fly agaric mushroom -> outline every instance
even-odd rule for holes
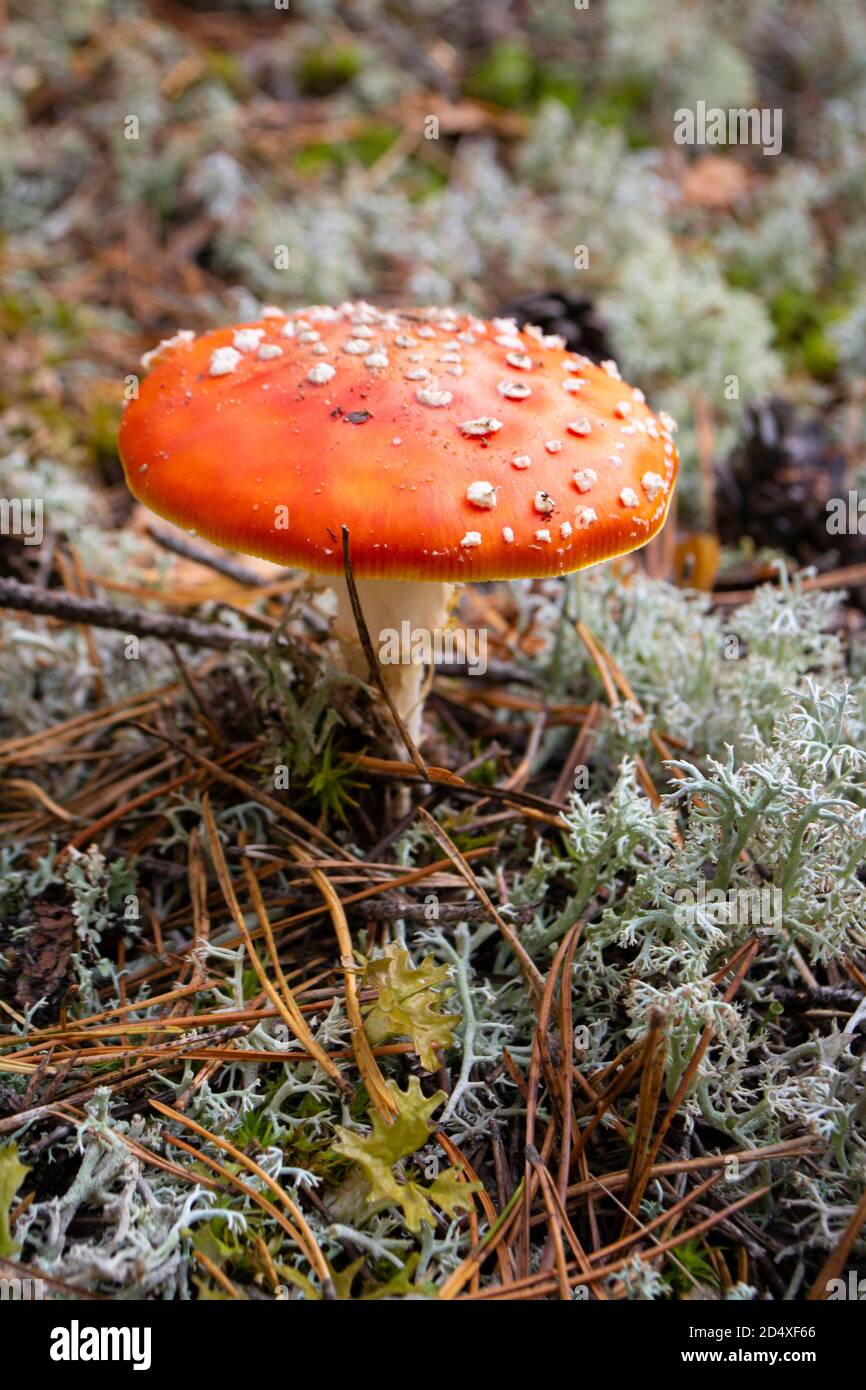
[[[130,490],[150,510],[225,547],[331,577],[339,598],[336,630],[351,670],[365,672],[345,582],[341,530],[349,529],[353,578],[372,639],[386,630],[432,633],[446,625],[457,582],[565,574],[641,547],[657,533],[666,518],[678,466],[671,418],[650,413],[641,392],[624,384],[613,361],[600,364],[566,350],[561,339],[510,319],[481,320],[446,308],[381,310],[362,302],[292,312],[265,309],[260,322],[220,329],[198,337],[182,331],[142,359],[152,369],[123,415],[118,444]],[[406,654],[405,663],[381,666],[384,682],[414,737],[419,733],[423,669]]]

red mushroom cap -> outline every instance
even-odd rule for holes
[[[665,521],[677,470],[672,419],[651,414],[641,393],[622,382],[614,362],[598,365],[565,350],[561,340],[503,318],[487,322],[447,309],[381,310],[359,303],[292,313],[266,310],[260,322],[170,339],[143,360],[154,367],[123,414],[118,445],[131,492],[150,509],[222,546],[319,573],[342,573],[341,526],[350,530],[353,571],[360,578],[466,581],[563,574],[638,548],[654,536]]]

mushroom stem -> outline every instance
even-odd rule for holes
[[[448,621],[457,586],[448,582],[369,579],[355,579],[357,593],[384,683],[415,744],[420,740],[423,705],[423,688],[426,665],[431,662]],[[345,579],[335,577],[331,584],[337,594],[338,609],[333,631],[340,644],[348,670],[367,679],[367,663],[358,636]]]

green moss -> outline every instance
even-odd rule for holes
[[[678,1246],[676,1252],[676,1260],[671,1263],[670,1272],[665,1281],[676,1296],[693,1295],[695,1290],[695,1281],[716,1288],[718,1281],[718,1277],[708,1257],[708,1250],[704,1240],[699,1238],[693,1238]]]
[[[465,81],[464,88],[467,95],[502,106],[515,109],[527,108],[534,98],[536,69],[534,61],[528,49],[522,45],[511,41],[503,41],[495,46],[489,57],[472,72]]]
[[[347,813],[358,804],[351,792],[362,785],[354,775],[356,764],[351,760],[341,760],[335,751],[334,736],[331,735],[319,754],[315,765],[307,780],[309,794],[325,824],[331,824],[337,819],[347,826],[349,822]]]
[[[583,91],[575,68],[542,63],[533,54],[529,46],[508,40],[495,45],[487,59],[473,70],[465,80],[464,90],[467,95],[492,104],[520,111],[533,111],[546,99],[557,101],[571,111],[577,111]]]
[[[818,381],[830,381],[836,376],[840,363],[840,353],[837,346],[823,329],[816,328],[805,334],[802,344],[802,356],[804,365],[811,376]]]
[[[246,1149],[248,1145],[253,1144],[261,1149],[267,1148],[275,1142],[277,1137],[277,1132],[272,1119],[267,1113],[262,1110],[247,1111],[243,1117],[240,1125],[233,1135],[233,1141],[238,1148]]]
[[[638,75],[631,75],[606,84],[602,92],[592,98],[579,113],[581,118],[601,126],[624,131],[630,148],[646,148],[653,144],[652,126],[649,118],[653,88],[650,81]]]
[[[115,460],[117,451],[117,435],[121,414],[121,405],[105,401],[98,401],[93,406],[86,421],[85,437],[90,451],[95,459]]]
[[[819,296],[795,289],[786,289],[776,296],[771,303],[770,312],[776,331],[776,344],[786,355],[794,368],[800,363],[814,379],[821,381],[831,380],[838,370],[840,358],[839,349],[828,332],[829,327],[844,316],[844,308],[835,300],[824,301]]]
[[[362,54],[358,47],[346,44],[324,44],[309,47],[301,54],[297,69],[297,77],[300,88],[304,95],[322,97],[332,94],[352,81],[362,67]]]
[[[367,168],[382,157],[402,132],[395,126],[372,122],[357,135],[348,140],[332,142],[318,142],[304,146],[295,156],[293,162],[296,169],[303,174],[315,175],[331,169],[337,172],[343,172],[352,166],[362,165]]]

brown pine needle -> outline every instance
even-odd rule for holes
[[[261,1235],[256,1234],[254,1238],[254,1243],[260,1255],[267,1272],[268,1277],[271,1283],[272,1291],[276,1294],[281,1282],[269,1250],[264,1240]]]
[[[496,1251],[507,1236],[517,1214],[525,1185],[525,1179],[521,1179],[495,1226],[469,1253],[460,1266],[449,1275],[439,1290],[439,1301],[447,1301],[455,1299],[466,1285],[480,1269],[485,1260]],[[507,1287],[514,1287],[513,1279]]]
[[[201,950],[202,945],[208,941],[210,933],[210,923],[207,907],[207,891],[206,872],[201,852],[198,829],[194,827],[189,837],[188,854],[188,879],[193,918],[193,934],[194,938],[192,983],[199,986],[206,977],[206,971]]]
[[[34,780],[22,778],[4,779],[3,788],[5,792],[17,790],[26,796],[40,802],[53,817],[67,823],[75,818],[69,811],[58,805]]]
[[[192,1253],[197,1262],[203,1267],[210,1276],[228,1295],[231,1299],[238,1300],[244,1297],[232,1282],[207,1255],[195,1248]]]
[[[457,1145],[442,1132],[438,1131],[433,1136],[440,1145],[451,1163],[464,1172],[468,1182],[480,1182],[477,1173]],[[491,1198],[482,1184],[474,1195],[482,1207],[486,1218],[491,1228],[496,1224],[497,1216]],[[504,1283],[508,1283],[513,1277],[513,1265],[508,1251],[499,1246],[496,1251],[500,1267],[500,1272]]]
[[[849,1258],[852,1249],[861,1229],[866,1221],[866,1189],[863,1194],[836,1246],[830,1253],[815,1280],[807,1296],[807,1301],[824,1301],[828,1297],[830,1281],[840,1276]]]
[[[518,961],[526,984],[536,1006],[540,1006],[544,993],[544,980],[511,926],[502,917],[475,875],[466,858],[439,824],[420,804],[417,811],[425,825],[495,922],[504,940],[508,944]]]
[[[333,1296],[333,1280],[328,1264],[300,1208],[278,1183],[258,1164],[228,1141],[216,1135],[178,1111],[152,1098],[149,1102],[152,1108],[226,1153],[261,1180],[267,1186],[289,1213],[296,1228],[291,1233],[304,1252],[319,1278],[326,1297]],[[261,1205],[264,1199],[249,1184],[243,1184],[247,1193]],[[223,1175],[238,1183],[242,1182],[223,1169]],[[196,1157],[208,1162],[207,1156],[197,1150]]]
[[[641,1262],[648,1264],[723,1222],[745,1206],[767,1195],[771,1188],[765,1186],[743,1196],[733,1203],[673,1237],[638,1255]],[[530,1297],[542,1297],[557,1290],[557,1280],[541,1271],[516,1282],[507,1289],[495,1287],[484,1289],[477,1295],[463,1295],[463,1301],[495,1301],[504,1297],[514,1298],[523,1291]],[[628,1257],[585,1274],[571,1263],[568,1272],[570,1285],[593,1285],[623,1270],[633,1257]]]
[[[579,620],[575,625],[576,631],[597,667],[610,708],[619,706],[618,684],[625,698],[641,709],[640,704],[622,672],[604,646],[583,621]],[[661,799],[643,759],[638,754],[634,758],[635,767],[644,790],[654,807],[658,808],[661,804]],[[658,735],[653,735],[657,751],[665,747],[660,741],[656,742]],[[680,832],[675,830],[675,836],[682,845]]]
[[[208,771],[212,777],[232,787],[249,799],[257,802],[277,816],[291,825],[305,837],[317,841],[350,864],[354,858],[323,832],[278,799],[263,791],[254,784],[226,770],[221,764],[229,759],[212,760],[186,744],[180,742],[149,726],[133,724],[150,738],[158,739],[180,751],[189,760]],[[245,746],[244,753],[250,752],[255,745]],[[229,757],[235,760],[239,750],[235,750]]]
[[[249,1198],[273,1219],[307,1257],[308,1252],[301,1234],[282,1212],[260,1193],[242,1179],[212,1157],[183,1140],[173,1135],[163,1135],[164,1139],[168,1147],[177,1149],[187,1154],[195,1160],[209,1167],[221,1177],[225,1186],[236,1190]],[[187,1180],[222,1190],[222,1186],[191,1172],[186,1172]]]
[[[342,901],[325,875],[318,869],[304,860],[304,855],[293,846],[289,846],[291,852],[298,861],[305,863],[310,877],[325,899],[337,939],[344,979],[346,1011],[351,1027],[351,1039],[357,1065],[372,1104],[385,1121],[390,1123],[398,1112],[398,1107],[378,1065],[365,1031],[358,995],[357,980],[357,967],[354,957],[352,940]]]
[[[650,1172],[651,1179],[716,1167],[721,1168],[733,1160],[748,1166],[762,1160],[794,1158],[813,1152],[818,1146],[816,1139],[808,1137],[786,1141],[751,1149],[736,1150],[714,1155],[705,1155],[692,1159],[671,1160],[660,1164],[654,1164]],[[570,1185],[568,1191],[569,1199],[579,1198],[601,1190],[602,1179],[587,1179]],[[626,1186],[628,1179],[628,1169],[622,1169],[606,1175],[602,1181],[606,1190],[615,1191]]]
[[[548,1229],[554,1252],[560,1301],[571,1301],[567,1264],[562,1236],[562,1223],[560,1215],[555,1205],[551,1179],[538,1151],[531,1144],[526,1146],[526,1158],[536,1171],[540,1180],[543,1200],[547,1211],[548,1221]]]
[[[280,987],[283,1004],[281,1015],[301,1044],[344,1091],[348,1091],[348,1085],[340,1072],[314,1037],[296,1002],[281,965],[268,915],[255,874],[249,861],[244,860],[243,867],[251,899],[265,940],[272,965]]]
[[[633,1216],[637,1210],[646,1185],[651,1138],[663,1085],[667,1054],[665,1018],[660,1010],[652,1009],[649,1016],[649,1026],[642,1061],[642,1071],[635,1136],[632,1150],[626,1194],[628,1213]],[[623,1229],[623,1235],[630,1224],[628,1214]]]
[[[202,801],[203,815],[211,856],[220,885],[240,936],[263,990],[291,1032],[297,1036],[296,1012],[289,1009],[271,982],[256,951],[237,899],[231,880],[207,794]],[[330,1075],[345,1089],[345,1084],[336,1066],[321,1050],[306,1030],[313,1047],[321,1054],[321,1062]]]
[[[594,1264],[622,1251],[650,1236],[660,1227],[674,1224],[684,1211],[720,1181],[722,1174],[713,1174],[689,1192],[673,1206],[664,1211],[648,1222],[640,1225],[638,1229],[604,1247],[592,1252],[589,1257],[591,1263]]]
[[[691,1058],[684,1071],[676,1091],[661,1121],[655,1138],[647,1154],[645,1173],[649,1173],[651,1167],[655,1162],[665,1136],[690,1088],[711,1040],[714,1031],[712,1025],[707,1025],[702,1032]],[[734,978],[723,995],[724,1002],[728,1003],[734,998],[750,967],[758,948],[757,942],[751,940],[746,946],[739,958],[738,968]]]
[[[575,630],[586,648],[597,669],[609,706],[614,707],[619,704],[619,699],[609,667],[599,643],[584,621],[579,619],[575,624]]]

